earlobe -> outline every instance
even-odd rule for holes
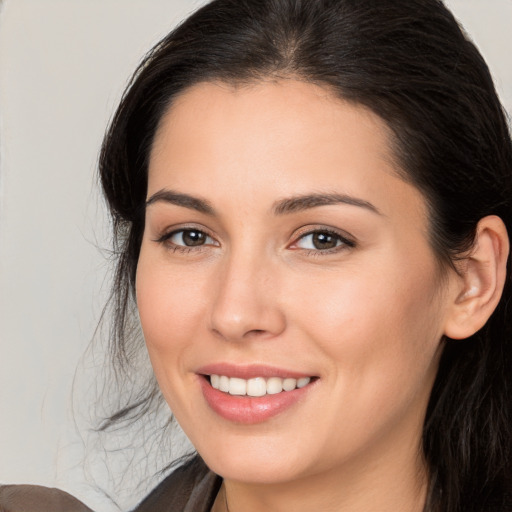
[[[506,228],[502,220],[496,216],[487,216],[478,223],[474,245],[468,256],[461,262],[460,273],[452,304],[446,321],[444,335],[455,340],[467,338],[483,327],[497,306],[501,297],[506,278],[506,265],[509,252],[509,240]]]

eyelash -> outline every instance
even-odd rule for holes
[[[309,229],[299,235],[293,243],[292,246],[296,246],[300,241],[305,239],[310,236],[319,235],[327,235],[335,238],[337,243],[339,242],[339,245],[329,249],[302,249],[307,254],[305,255],[315,257],[324,256],[339,252],[347,249],[354,248],[356,245],[355,241],[335,230],[323,227],[319,227],[314,229]],[[299,248],[295,250],[302,250]]]
[[[164,234],[154,241],[156,242],[165,245],[167,249],[171,250],[173,252],[179,252],[183,253],[198,252],[202,251],[206,246],[213,245],[211,244],[203,244],[195,246],[191,246],[181,245],[171,242],[171,238],[178,234],[193,233],[197,233],[205,236],[206,239],[213,239],[213,237],[204,230],[192,227],[182,227],[184,228],[176,229]]]
[[[305,231],[296,237],[295,241],[288,247],[294,250],[302,250],[308,256],[323,256],[339,252],[348,248],[354,248],[357,244],[352,240],[335,230],[327,228],[317,228]],[[213,240],[213,237],[203,230],[192,227],[185,227],[180,229],[175,230],[165,233],[154,241],[164,245],[173,252],[189,253],[192,252],[200,252],[208,246],[218,246],[218,244],[211,244],[207,243],[194,246],[180,245],[170,241],[175,236],[179,234],[192,233],[197,233],[204,236],[207,239]],[[335,238],[339,244],[332,248],[328,249],[308,249],[294,248],[300,241],[305,239],[309,236],[314,236],[315,234],[320,235],[324,234]]]

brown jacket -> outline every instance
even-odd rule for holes
[[[223,480],[210,471],[199,457],[194,457],[191,461],[177,469],[166,478],[135,508],[132,512],[209,512]],[[90,508],[69,494],[58,489],[34,485],[0,485],[0,512],[93,512]]]
[[[2,485],[0,488],[0,512],[92,512],[92,510],[80,501],[62,490],[35,485]]]

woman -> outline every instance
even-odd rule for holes
[[[511,290],[508,231],[511,227],[512,146],[505,118],[485,63],[442,4],[435,0],[216,0],[195,13],[155,48],[136,73],[105,138],[100,161],[102,185],[113,217],[119,260],[114,291],[117,320],[113,350],[121,364],[131,357],[130,335],[135,304],[159,389],[200,455],[183,464],[137,507],[137,511],[168,510],[257,511],[261,510],[386,511],[510,511],[511,402],[511,318],[507,311]],[[105,428],[145,408],[147,402],[139,402],[115,414]]]

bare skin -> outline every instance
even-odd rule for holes
[[[340,101],[323,88],[289,79],[236,88],[223,84],[202,83],[184,92],[161,122],[151,153],[145,230],[137,274],[137,302],[148,350],[159,385],[174,414],[208,466],[225,479],[213,511],[245,512],[275,511],[420,512],[424,505],[428,471],[421,453],[421,431],[445,333],[456,328],[458,299],[468,284],[453,271],[441,280],[439,265],[429,244],[425,201],[419,191],[399,178],[385,122],[366,109]],[[213,410],[202,389],[210,377],[201,374],[201,367],[224,363],[238,368],[256,364],[314,377],[301,398],[269,418],[236,421]]]

